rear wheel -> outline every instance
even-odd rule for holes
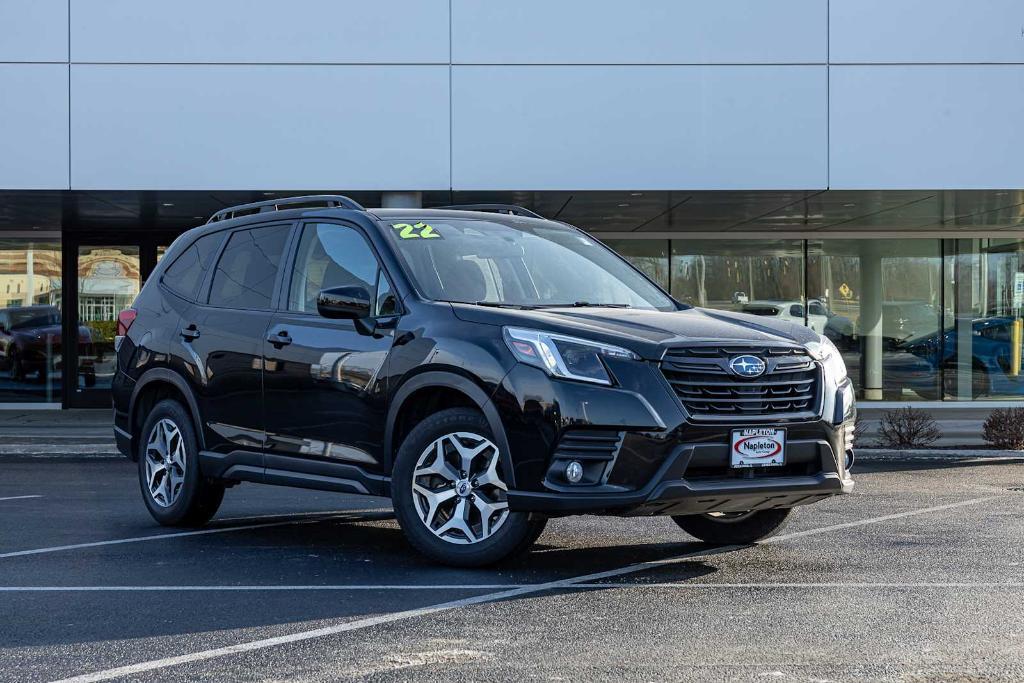
[[[546,520],[530,519],[527,513],[508,510],[507,490],[500,452],[484,416],[474,409],[449,409],[429,416],[412,430],[400,447],[394,471],[392,494],[396,516],[410,543],[423,554],[441,563],[463,567],[475,567],[494,563],[527,550],[543,531]]]
[[[221,483],[201,475],[198,459],[198,443],[191,418],[183,406],[175,400],[167,399],[156,404],[145,421],[139,442],[138,465],[139,479],[144,501],[151,514],[160,524],[170,526],[201,526],[211,519],[221,504],[225,489]]]
[[[792,508],[756,511],[710,513],[695,515],[673,516],[672,519],[687,533],[707,543],[718,545],[749,544],[768,538],[778,532],[785,524],[792,511]]]

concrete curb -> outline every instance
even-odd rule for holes
[[[915,458],[944,460],[967,459],[1003,459],[1007,458],[1024,459],[1024,451],[989,449],[966,448],[913,449],[855,448],[857,459],[898,459]]]

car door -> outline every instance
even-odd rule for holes
[[[182,309],[179,325],[178,353],[186,364],[185,372],[191,379],[201,414],[207,451],[224,454],[235,452],[231,464],[261,469],[265,427],[262,410],[262,346],[273,312],[273,300],[279,269],[292,226],[291,222],[266,225],[234,231],[228,236],[213,268],[207,293],[199,301]]]
[[[280,307],[267,332],[264,350],[264,399],[267,422],[266,466],[268,473],[273,469],[337,474],[337,464],[355,465],[372,471],[379,469],[386,413],[386,388],[379,378],[393,342],[393,325],[401,311],[391,284],[366,236],[354,225],[320,220],[303,223],[295,240],[289,275],[283,281]],[[364,287],[370,295],[371,322],[323,318],[317,313],[317,296],[322,289],[343,286]]]

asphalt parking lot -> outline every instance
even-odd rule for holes
[[[245,485],[232,489],[212,525],[194,533],[163,529],[152,523],[141,502],[133,465],[121,459],[1,459],[0,466],[0,681],[97,680],[168,681],[487,680],[1024,681],[1024,459],[969,461],[889,458],[858,463],[856,494],[802,509],[781,536],[756,546],[715,550],[686,537],[669,519],[570,518],[551,521],[533,553],[492,570],[453,570],[429,564],[407,546],[384,500]]]

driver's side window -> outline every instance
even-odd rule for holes
[[[362,287],[369,293],[372,305],[378,292],[378,277],[382,277],[376,257],[363,236],[354,228],[332,223],[308,223],[303,228],[289,288],[288,310],[300,312],[317,312],[317,295],[323,289],[346,286],[357,286]]]

